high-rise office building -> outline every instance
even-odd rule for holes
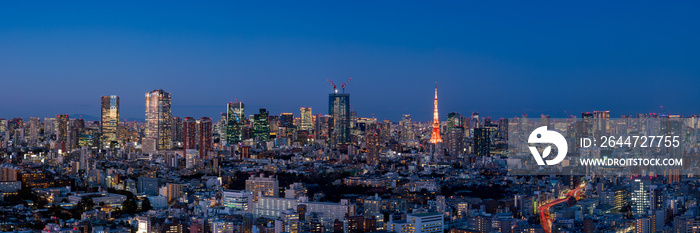
[[[329,138],[330,136],[329,131],[330,127],[329,125],[331,121],[331,116],[329,115],[320,115],[320,114],[316,116],[316,121],[315,125],[316,127],[315,132],[317,141],[318,140],[325,140]]]
[[[449,133],[453,127],[459,127],[463,126],[462,123],[462,117],[459,113],[455,112],[451,112],[447,114],[447,124],[446,133]]]
[[[2,118],[0,118],[0,134],[5,133],[7,131],[7,127],[8,121],[6,119]]]
[[[401,140],[415,140],[415,134],[413,129],[413,125],[410,114],[404,114],[402,120],[400,123],[401,133]]]
[[[294,128],[294,117],[293,113],[282,113],[280,116],[280,127],[293,128]]]
[[[380,135],[381,134],[376,131],[381,131],[377,129],[378,130],[371,130],[365,137],[365,141],[367,153],[367,157],[366,159],[368,164],[373,165],[378,165],[380,161],[381,145],[382,140]]]
[[[56,135],[57,147],[60,148],[63,153],[67,152],[66,151],[66,147],[68,143],[69,123],[69,116],[67,115],[57,115],[56,118]]]
[[[638,214],[642,215],[647,214],[651,206],[651,197],[650,190],[651,181],[647,176],[642,178],[635,178],[631,184],[631,195],[630,199],[631,203],[631,213]]]
[[[338,93],[337,92],[329,94],[329,114],[331,117],[329,124],[330,136],[330,145],[332,149],[345,149],[350,142],[350,102],[348,93]]]
[[[577,134],[581,137],[593,137],[594,129],[594,117],[593,113],[588,112],[584,112],[583,114],[582,112],[582,125],[578,130]]]
[[[46,117],[48,118],[44,118],[44,131],[43,135],[48,138],[52,137],[51,136],[56,134],[56,122],[55,118],[50,118]],[[2,125],[1,123],[0,121],[0,125]]]
[[[500,138],[507,142],[508,140],[508,131],[509,127],[508,126],[509,122],[508,119],[504,118],[501,118],[498,122],[498,134],[499,138]]]
[[[475,128],[474,131],[474,138],[473,136],[474,144],[474,153],[478,156],[489,156],[490,154],[490,132],[489,128]]]
[[[231,102],[227,104],[227,115],[226,134],[226,138],[227,144],[234,144],[242,142],[243,138],[243,131],[246,120],[245,119],[244,103],[240,102],[235,103]]]
[[[112,148],[117,147],[117,130],[119,122],[119,97],[115,95],[109,96],[101,96],[101,119],[100,124],[101,138],[100,142],[102,148]]]
[[[172,148],[172,124],[171,101],[171,94],[161,89],[155,90],[145,94],[146,109],[145,114],[145,137],[155,140],[155,145],[157,150],[167,150]]]
[[[301,123],[300,128],[302,130],[306,130],[310,131],[313,130],[313,125],[312,116],[312,108],[310,107],[301,107],[300,110],[301,120],[300,118]]]
[[[182,143],[183,141],[183,126],[184,126],[182,118],[178,117],[173,117],[172,128],[172,139],[173,143]]]
[[[225,134],[226,136],[226,126],[227,122],[226,113],[222,112],[221,113],[220,120],[218,123],[218,131],[219,137],[223,144],[225,144],[226,139]]]
[[[199,152],[200,158],[208,158],[208,152],[212,150],[212,122],[210,118],[206,117],[202,117],[199,121],[198,125],[199,125],[198,129],[199,135]]]
[[[40,128],[41,128],[41,123],[38,117],[30,117],[30,125],[29,134],[30,140],[31,142],[35,142],[38,140]]]
[[[595,111],[593,112],[594,124],[594,128],[595,136],[602,135],[609,135],[610,133],[611,128],[610,123],[610,111]]]
[[[294,123],[294,117],[293,113],[282,113],[280,116],[280,122],[279,126],[284,128],[284,134],[280,136],[292,139],[296,130]]]
[[[196,130],[197,128],[195,119],[191,117],[186,117],[184,121],[183,122],[182,131],[183,129],[183,141],[182,139],[183,146],[183,155],[185,155],[187,151],[188,150],[192,150],[196,149],[196,141],[197,143],[196,136]]]
[[[270,137],[270,125],[268,121],[269,116],[269,112],[264,108],[260,108],[258,113],[254,115],[254,135],[257,139],[258,140],[266,142],[269,141]]]
[[[464,137],[465,135],[464,128],[460,126],[461,127],[454,127],[449,131],[447,132],[446,139],[446,145],[448,153],[451,156],[457,156],[463,153],[464,153],[465,143],[464,144],[465,139]]]

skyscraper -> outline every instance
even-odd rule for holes
[[[315,125],[316,127],[315,132],[316,136],[316,140],[325,140],[329,138],[329,127],[331,120],[331,119],[330,115],[320,115],[320,114],[316,116],[316,121]]]
[[[5,133],[7,129],[7,125],[8,121],[6,119],[2,118],[0,118],[0,133]]]
[[[284,128],[284,135],[280,135],[283,137],[288,138],[293,138],[294,132],[296,129],[294,125],[294,117],[293,113],[282,113],[280,116],[280,122],[279,126]]]
[[[451,112],[447,114],[447,124],[446,133],[449,133],[453,127],[461,127],[462,125],[462,117],[459,113],[455,112]]]
[[[280,117],[280,126],[283,127],[290,128],[294,128],[294,117],[293,113],[282,113]]]
[[[489,156],[490,154],[490,137],[489,128],[475,128],[474,131],[474,153],[478,156]]]
[[[30,127],[29,131],[30,141],[32,142],[36,142],[38,139],[39,132],[41,125],[39,118],[35,117],[30,117]]]
[[[187,150],[191,150],[196,149],[196,130],[197,128],[195,119],[191,117],[186,117],[182,124],[183,124],[182,128],[183,132],[183,141],[182,139],[183,145],[183,155],[187,154]]]
[[[331,139],[331,149],[344,149],[350,141],[350,102],[348,93],[338,93],[337,92],[329,94],[329,114],[331,117],[329,124],[330,135]]]
[[[401,131],[401,140],[414,140],[415,138],[415,134],[413,130],[413,125],[410,114],[404,114],[402,120],[400,123]]]
[[[182,142],[183,142],[183,126],[184,126],[182,118],[178,117],[173,117],[172,128],[172,139],[173,143]]]
[[[199,129],[198,127],[199,135],[199,150],[200,158],[207,158],[208,152],[212,150],[212,122],[210,118],[206,117],[202,117],[199,122]]]
[[[58,149],[59,147],[64,154],[66,151],[66,146],[68,143],[69,121],[69,116],[67,115],[57,115],[56,118],[56,122],[57,128],[56,126],[57,143]]]
[[[650,196],[651,198],[650,189],[651,180],[647,176],[642,178],[635,178],[631,184],[631,212],[635,214],[639,214],[641,215],[646,214],[650,208]]]
[[[313,130],[312,112],[312,108],[310,107],[302,107],[301,109],[300,107],[301,123],[300,129],[303,130]]]
[[[119,97],[115,95],[109,96],[101,96],[101,120],[100,124],[101,138],[100,142],[102,148],[113,148],[117,142],[117,131],[119,120]]]
[[[172,148],[172,124],[171,101],[171,94],[161,89],[158,89],[145,94],[146,105],[145,118],[146,119],[145,126],[145,137],[155,140],[155,145],[157,150],[167,150]]]
[[[376,129],[369,131],[365,138],[365,142],[366,146],[367,154],[366,160],[368,164],[373,165],[378,165],[380,161],[381,143],[381,137],[379,132],[378,134],[379,129]]]
[[[434,105],[434,117],[432,125],[432,134],[430,139],[430,143],[434,144],[442,142],[442,138],[440,132],[440,126],[438,108],[437,85],[436,84],[435,88]]]
[[[270,137],[270,126],[268,121],[269,113],[265,108],[261,108],[260,110],[259,108],[259,113],[254,115],[254,133],[255,133],[254,137],[255,137],[259,140],[264,142],[269,141]]]
[[[222,143],[226,141],[225,134],[226,136],[226,130],[227,118],[226,113],[222,112],[221,113],[220,120],[218,123],[218,133],[221,141],[223,141]]]
[[[44,118],[44,133],[43,133],[45,137],[51,137],[51,136],[56,134],[56,122],[55,118],[50,118],[46,117],[48,118]],[[0,120],[0,128],[2,124],[2,120]]]
[[[451,156],[457,156],[464,152],[465,145],[464,144],[464,137],[465,135],[464,128],[460,126],[458,127],[454,127],[449,131],[446,134],[446,145],[448,153]]]
[[[498,132],[499,138],[500,138],[507,142],[508,140],[508,126],[509,122],[508,119],[504,118],[501,118],[498,122]]]
[[[243,138],[243,127],[245,123],[244,106],[243,102],[237,102],[235,103],[231,102],[227,104],[227,115],[226,134],[226,138],[227,144],[233,144],[242,142]]]

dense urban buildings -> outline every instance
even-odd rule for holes
[[[700,180],[690,174],[698,168],[670,169],[661,172],[628,170],[641,175],[572,174],[556,175],[512,175],[511,164],[528,165],[530,161],[511,156],[509,152],[523,146],[508,140],[523,139],[513,131],[529,131],[537,125],[563,130],[570,140],[611,133],[664,134],[679,136],[676,132],[694,135],[700,130],[700,117],[652,113],[611,119],[609,111],[584,112],[581,118],[556,119],[542,113],[539,118],[529,119],[527,115],[494,121],[476,112],[466,115],[453,111],[446,114],[445,121],[440,121],[435,88],[431,122],[417,122],[408,114],[403,114],[400,121],[379,120],[350,110],[348,93],[330,93],[328,115],[312,115],[311,108],[301,107],[299,116],[284,112],[274,115],[265,107],[246,118],[243,102],[229,103],[217,123],[209,117],[172,116],[170,94],[160,89],[146,94],[146,121],[119,121],[119,96],[101,96],[100,121],[91,121],[60,114],[54,118],[0,119],[1,142],[0,189],[3,199],[1,213],[14,221],[0,224],[3,231],[57,231],[69,233],[92,232],[235,232],[297,233],[384,232],[406,233],[437,232],[693,232],[700,220],[697,191]],[[630,155],[629,151],[616,147],[595,146],[578,152],[599,156]],[[657,148],[642,153],[682,153],[686,156],[697,156],[693,139],[684,137],[684,150]],[[571,166],[572,160],[564,160],[565,168]]]

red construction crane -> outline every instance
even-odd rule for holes
[[[336,84],[332,81],[328,79],[327,78],[327,82],[331,84],[333,88],[334,92],[336,92]]]
[[[344,92],[345,86],[346,86],[351,79],[352,78],[348,78],[348,80],[343,83],[342,86],[343,94]]]

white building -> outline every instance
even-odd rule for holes
[[[224,206],[236,210],[241,210],[245,211],[249,210],[250,203],[252,202],[252,194],[250,191],[242,190],[223,190],[222,195],[222,202]]]
[[[439,213],[424,213],[420,214],[410,214],[406,215],[406,220],[399,221],[395,222],[391,219],[387,226],[389,231],[400,233],[440,233],[444,232],[444,216]]]
[[[297,210],[297,205],[306,205],[306,214],[314,213],[318,214],[319,218],[323,220],[327,220],[331,221],[337,219],[341,220],[345,218],[346,214],[351,215],[349,216],[355,215],[355,206],[350,204],[348,200],[341,200],[341,203],[323,202],[307,202],[305,197],[298,199],[267,197],[259,197],[258,202],[254,204],[252,213],[256,217],[279,218],[282,212],[290,209]]]
[[[148,198],[150,202],[152,207],[155,209],[162,209],[167,207],[167,198],[164,196],[149,196],[146,198]]]
[[[102,203],[109,205],[113,207],[121,207],[122,203],[126,200],[126,196],[118,194],[102,192],[98,192],[94,193],[85,193],[77,194],[72,196],[68,196],[68,201],[76,205],[83,197],[92,198],[93,203],[97,204]]]
[[[149,218],[145,216],[140,216],[136,218],[136,220],[138,225],[137,228],[137,233],[150,233],[151,231],[151,223]]]

